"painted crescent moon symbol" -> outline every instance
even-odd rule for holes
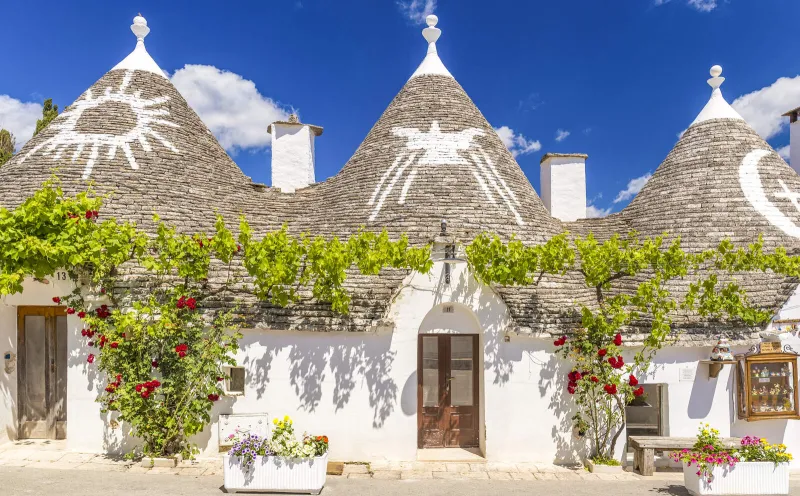
[[[758,149],[750,152],[745,156],[739,169],[739,179],[741,188],[744,195],[756,211],[766,218],[771,224],[790,236],[800,239],[800,228],[768,199],[763,187],[758,170],[758,165],[761,159],[772,152],[766,150]]]

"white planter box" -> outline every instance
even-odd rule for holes
[[[309,459],[299,458],[287,458],[271,456],[257,457],[249,470],[244,470],[239,457],[227,455],[223,456],[224,486],[228,493],[234,493],[238,491],[263,491],[319,494],[325,484],[328,458],[328,453],[322,456]]]
[[[690,467],[684,464],[684,483],[687,490],[694,495],[789,495],[789,463],[776,464],[772,462],[739,462],[733,468],[717,466],[712,470],[713,480],[709,484],[700,476],[696,475],[698,468],[694,465]]]

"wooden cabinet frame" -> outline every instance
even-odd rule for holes
[[[792,353],[779,352],[775,353],[763,353],[741,356],[737,368],[737,395],[738,399],[737,414],[740,419],[751,421],[778,419],[795,419],[800,420],[800,412],[798,404],[800,397],[798,393],[798,355]],[[791,369],[791,380],[790,387],[792,388],[793,404],[794,409],[790,411],[760,412],[753,412],[752,397],[751,391],[755,384],[751,372],[751,367],[760,364],[788,364]],[[766,377],[763,379],[773,379],[773,377]],[[772,384],[773,380],[766,383]]]

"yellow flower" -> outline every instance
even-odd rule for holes
[[[284,418],[284,422],[290,422],[290,418],[287,414]]]
[[[277,425],[279,421],[276,417],[274,420],[273,418],[273,424],[276,425]]]

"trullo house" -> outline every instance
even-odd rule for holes
[[[743,245],[763,234],[767,249],[800,247],[800,178],[722,97],[720,68],[712,69],[710,100],[689,127],[628,208],[605,218],[586,219],[585,154],[549,153],[541,161],[542,191],[539,195],[484,116],[437,54],[438,20],[431,15],[423,32],[428,52],[338,174],[315,183],[314,143],[323,130],[294,118],[272,124],[272,187],[257,184],[243,174],[144,48],[148,22],[139,15],[131,26],[137,38],[133,52],[94,83],[46,129],[31,140],[0,171],[0,204],[12,209],[39,188],[55,169],[67,194],[83,191],[91,180],[100,193],[112,193],[101,215],[135,221],[144,229],[152,229],[152,212],[186,232],[211,231],[216,210],[233,221],[242,213],[261,234],[287,224],[292,232],[345,237],[361,228],[389,231],[394,238],[405,232],[414,245],[433,243],[434,269],[427,275],[384,269],[379,276],[351,275],[346,284],[352,298],[350,315],[333,314],[329,305],[307,300],[283,309],[243,294],[244,335],[226,395],[213,407],[212,422],[196,440],[204,455],[214,455],[235,425],[261,429],[265,415],[291,414],[299,424],[330,436],[333,460],[416,460],[421,450],[445,447],[469,449],[477,456],[494,461],[570,462],[585,454],[569,423],[569,404],[560,394],[567,366],[554,355],[553,338],[575,332],[574,304],[592,298],[576,275],[548,278],[535,287],[489,287],[478,283],[447,245],[460,246],[486,231],[534,245],[565,231],[602,237],[635,230],[649,237],[666,232],[681,236],[687,249],[702,250],[726,238]],[[0,305],[0,345],[5,367],[0,373],[0,442],[29,437],[65,438],[68,449],[95,452],[128,450],[136,441],[122,438],[95,401],[101,382],[83,356],[80,319],[76,315],[57,316],[54,333],[44,333],[43,322],[53,297],[70,293],[74,283],[56,275],[46,281],[26,280],[23,293],[4,297]],[[712,369],[706,361],[719,337],[726,337],[738,354],[767,339],[797,346],[792,325],[779,323],[799,316],[798,281],[761,274],[745,281],[755,301],[775,312],[776,322],[761,330],[719,326],[690,316],[682,322],[678,341],[657,353],[655,369],[645,379],[649,404],[629,412],[630,431],[665,436],[693,436],[699,422],[710,422],[725,435],[761,434],[800,452],[800,423],[785,419],[749,421],[737,415],[735,366]],[[41,419],[52,419],[53,429],[36,429]],[[631,344],[642,338],[633,330],[625,337]],[[51,391],[56,401],[42,401],[43,391]],[[25,359],[25,375],[14,365]]]

